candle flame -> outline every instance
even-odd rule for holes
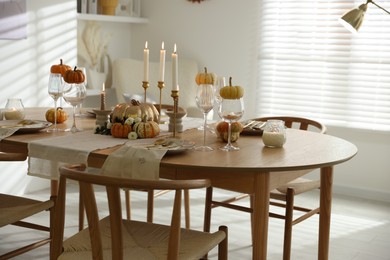
[[[105,91],[105,83],[103,83],[102,87],[102,91]]]
[[[176,46],[176,42],[174,45],[174,53],[176,53],[177,47]]]
[[[146,41],[145,44],[145,49],[148,49],[148,41]]]
[[[163,51],[164,49],[164,40],[162,43],[162,47],[161,47]]]

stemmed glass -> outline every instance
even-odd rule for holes
[[[65,85],[63,95],[64,100],[69,104],[73,106],[73,124],[71,128],[67,130],[69,130],[73,133],[78,132],[83,130],[78,128],[76,126],[76,106],[78,105],[85,99],[86,95],[86,91],[85,84],[83,83],[65,83]]]
[[[232,145],[231,142],[231,124],[234,122],[238,121],[243,116],[244,110],[244,105],[243,98],[235,99],[225,99],[223,98],[221,103],[219,107],[218,113],[221,119],[226,122],[228,123],[228,143],[224,146],[220,148],[221,150],[228,151],[232,151],[239,150],[240,148]]]
[[[84,83],[85,87],[87,87],[87,79],[86,68],[84,67],[77,67],[77,69],[82,71],[84,75],[85,78]],[[82,108],[82,102],[78,105],[79,111],[77,115],[76,113],[76,116],[81,117],[82,117],[87,115],[83,113]]]
[[[63,79],[61,74],[57,73],[51,73],[49,77],[48,87],[48,91],[49,95],[53,98],[54,102],[54,110],[55,108],[54,115],[54,128],[51,128],[46,131],[55,132],[59,131],[61,130],[57,128],[57,101],[63,94],[63,88],[64,84]]]
[[[215,101],[215,93],[214,86],[210,84],[202,84],[197,87],[196,98],[196,102],[198,107],[202,112],[204,117],[204,121],[203,130],[204,134],[203,141],[203,145],[195,147],[195,150],[202,151],[211,151],[214,149],[206,145],[207,120],[207,116],[209,112],[213,109]]]

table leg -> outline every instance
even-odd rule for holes
[[[270,178],[269,173],[261,173],[256,176],[254,185],[255,190],[253,202],[253,249],[252,247],[253,253],[252,258],[258,260],[267,260],[267,245],[268,231],[269,209],[270,190],[269,186],[270,182]]]
[[[320,201],[320,208],[319,229],[318,260],[328,260],[329,256],[329,243],[330,233],[331,211],[332,195],[333,173],[333,166],[321,168],[321,178]]]

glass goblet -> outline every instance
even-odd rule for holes
[[[228,151],[232,151],[239,150],[240,148],[232,145],[231,142],[231,124],[241,119],[243,115],[244,111],[244,103],[242,98],[238,99],[222,99],[221,104],[220,102],[218,113],[221,119],[226,122],[228,123],[228,143],[224,146],[220,148],[221,150]]]
[[[83,106],[82,101],[78,106],[78,113],[75,115],[79,117],[84,117],[88,115],[84,113],[83,114],[82,104]],[[84,83],[85,87],[87,87],[87,77],[86,68],[84,67],[77,67],[77,69],[82,71],[84,75],[85,78]]]
[[[78,132],[83,130],[81,129],[76,127],[76,107],[85,99],[86,95],[86,91],[85,84],[83,83],[75,84],[77,83],[65,83],[65,85],[63,95],[64,100],[73,107],[73,123],[72,127],[68,130],[72,132],[73,133]]]
[[[211,151],[214,149],[209,146],[206,145],[207,120],[207,116],[209,112],[213,109],[215,103],[215,99],[214,86],[210,84],[202,84],[197,87],[196,98],[196,102],[198,107],[202,112],[204,117],[203,134],[204,132],[203,141],[203,145],[195,147],[195,150],[200,151]]]
[[[64,84],[62,75],[58,73],[51,73],[49,77],[48,87],[48,91],[49,95],[53,98],[54,102],[54,110],[55,108],[54,115],[54,127],[47,130],[47,131],[54,132],[59,131],[61,130],[57,128],[57,102],[60,97],[62,97],[63,93],[63,86]]]

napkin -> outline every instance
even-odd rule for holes
[[[137,143],[136,145],[129,142],[108,156],[102,168],[102,174],[112,176],[126,178],[148,180],[156,180],[159,178],[159,174],[160,162],[167,150],[151,150],[145,149],[144,144]]]
[[[18,128],[0,128],[0,141],[12,135],[17,131],[20,129]]]

